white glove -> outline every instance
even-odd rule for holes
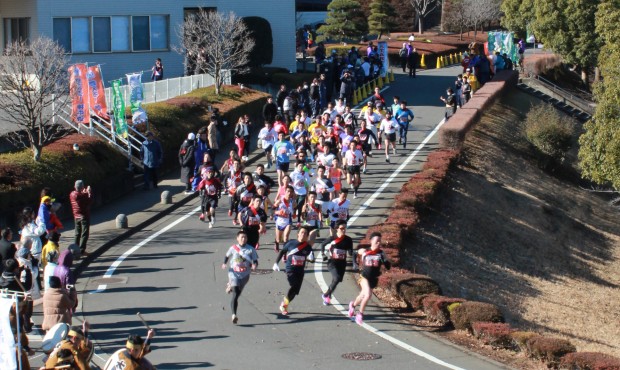
[[[280,269],[277,263],[274,263],[273,268],[272,266],[273,271],[280,271]]]

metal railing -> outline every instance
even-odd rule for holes
[[[58,112],[54,117],[54,122],[60,121],[80,133],[101,138],[126,155],[128,159],[128,169],[132,169],[134,164],[140,164],[140,151],[143,143],[146,139],[144,135],[129,124],[126,138],[117,134],[114,128],[112,117],[108,120],[98,117],[91,118],[90,125],[78,124],[72,121],[70,100],[66,105],[60,108]],[[201,74],[151,82],[143,83],[144,98],[143,103],[150,103],[164,101],[187,93],[200,88],[214,85],[215,79],[207,74]],[[129,105],[129,89],[126,84],[121,87],[121,92],[127,106]],[[107,106],[112,106],[112,93],[110,88],[105,88]],[[231,79],[230,73],[225,73],[224,84],[231,84]]]
[[[563,89],[550,81],[538,75],[536,75],[531,78],[537,81],[536,82],[540,84],[548,90],[560,97],[561,97],[563,103],[572,105],[589,114],[593,116],[596,105],[593,101],[589,101],[573,94],[567,90]]]

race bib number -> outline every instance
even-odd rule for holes
[[[364,259],[364,265],[370,267],[379,267],[379,257],[368,257]]]
[[[346,259],[346,250],[338,249],[334,249],[332,253],[332,257],[335,259],[339,260],[343,260]]]
[[[291,256],[291,265],[294,266],[303,266],[305,262],[305,256],[302,256],[295,255]]]
[[[243,263],[233,263],[233,265],[232,267],[234,272],[243,272],[247,271],[247,266]]]

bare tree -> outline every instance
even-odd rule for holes
[[[474,40],[476,40],[478,28],[481,28],[484,23],[500,19],[502,13],[500,9],[501,0],[465,0],[465,4],[464,8],[465,18],[469,20],[469,26],[473,28],[474,32]]]
[[[424,19],[434,10],[441,4],[441,0],[410,0],[410,3],[416,13],[416,22],[418,25],[419,33],[422,34],[424,30]]]
[[[62,126],[54,124],[53,117],[66,103],[69,95],[68,76],[68,59],[63,48],[54,41],[44,36],[30,41],[20,41],[9,44],[5,50],[5,54],[0,65],[0,110],[4,112],[4,117],[7,121],[16,125],[20,128],[20,132],[14,132],[8,135],[11,142],[18,147],[31,147],[34,161],[40,161],[43,146],[65,135],[66,131]]]
[[[459,31],[459,40],[463,40],[463,34],[469,25],[469,20],[466,16],[466,6],[468,6],[468,0],[451,0],[448,2],[444,1],[442,7],[442,27],[446,28],[442,31]]]
[[[182,55],[186,53],[189,58],[193,58],[194,64],[197,71],[204,71],[215,79],[215,93],[219,95],[225,78],[224,74],[226,70],[243,73],[248,71],[249,55],[253,48],[255,43],[247,27],[241,18],[237,17],[233,12],[227,14],[211,11],[202,10],[187,17],[184,23],[177,28],[177,33],[182,42],[182,46],[176,49]]]

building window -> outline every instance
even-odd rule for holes
[[[97,53],[158,50],[167,50],[169,46],[169,23],[168,16],[160,15],[151,16],[132,16],[93,17],[53,18],[53,38],[69,53]]]
[[[28,42],[30,34],[30,18],[4,18],[4,44],[5,48],[8,44],[15,42],[22,41]]]

